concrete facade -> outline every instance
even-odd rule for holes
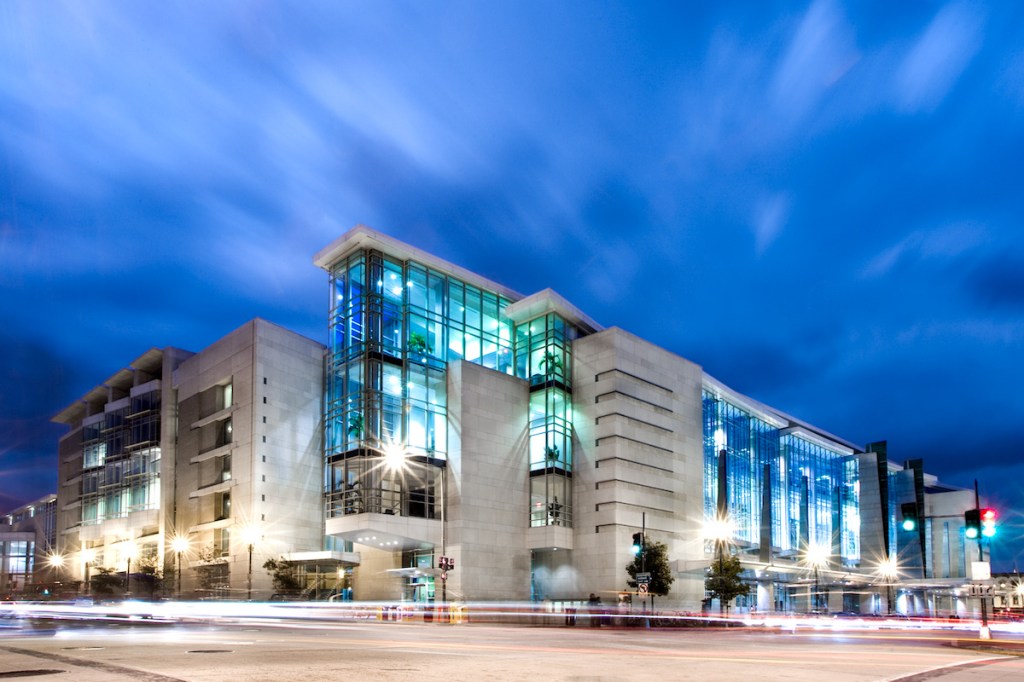
[[[457,362],[449,365],[449,425],[450,434],[448,502],[450,511],[446,552],[456,560],[456,570],[450,572],[449,589],[451,595],[473,600],[529,599],[530,595],[530,554],[524,529],[529,507],[528,475],[526,449],[526,414],[528,399],[526,382],[467,362]]]
[[[171,535],[188,539],[191,561],[224,564],[215,586],[199,586],[194,570],[183,572],[184,590],[248,591],[248,545],[253,544],[253,598],[269,596],[273,592],[270,577],[262,568],[263,561],[291,553],[323,550],[322,512],[321,407],[323,377],[322,345],[258,318],[246,324],[182,363],[176,370],[174,384],[179,408],[173,501],[165,508]]]
[[[701,368],[616,327],[577,340],[574,345],[574,368],[575,428],[579,443],[575,473],[578,507],[574,561],[583,580],[581,587],[607,596],[626,589],[624,567],[630,558],[631,535],[645,526],[649,539],[667,544],[676,563],[677,579],[668,598],[672,603],[698,605],[703,597],[704,548],[701,539],[702,509]]]
[[[57,550],[66,560],[69,579],[87,582],[102,570],[125,576],[131,561],[133,574],[154,573],[166,577],[165,591],[176,592],[178,584],[186,595],[243,596],[249,591],[249,544],[253,544],[253,597],[271,595],[271,577],[261,568],[264,560],[291,553],[323,550],[321,417],[323,346],[266,321],[256,318],[197,354],[173,348],[151,350],[58,414],[55,420],[72,428],[59,442]],[[179,552],[171,545],[178,538],[188,546]]]

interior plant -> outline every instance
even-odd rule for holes
[[[561,357],[557,354],[550,350],[546,350],[539,364],[539,368],[541,368],[549,379],[553,377],[563,369],[563,363]]]
[[[357,413],[350,416],[348,424],[347,434],[357,439],[362,437],[364,424],[362,415]]]
[[[411,332],[409,336],[408,345],[408,349],[410,352],[422,354],[430,353],[432,350],[423,334],[416,332]]]

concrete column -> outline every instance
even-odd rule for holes
[[[773,581],[768,579],[758,581],[756,590],[756,606],[758,611],[764,613],[769,613],[773,611],[775,602],[774,596],[774,590],[775,586]]]

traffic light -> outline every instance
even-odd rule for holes
[[[981,526],[981,535],[987,538],[991,538],[995,536],[996,532],[996,525],[997,511],[991,508],[984,508],[979,511]]]
[[[633,540],[631,549],[632,553],[636,556],[640,556],[643,551],[643,533],[636,533],[632,535],[632,540]]]
[[[903,503],[901,506],[902,518],[903,516],[902,526],[903,530],[910,532],[917,529],[919,521],[918,516],[917,505],[914,501],[909,503]]]
[[[980,509],[970,509],[965,511],[965,536],[969,539],[977,539],[981,533]]]

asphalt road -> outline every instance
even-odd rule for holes
[[[968,682],[1024,679],[1024,658],[1007,657],[950,646],[957,635],[947,632],[760,632],[738,629],[643,630],[576,627],[526,627],[471,624],[449,625],[418,623],[312,623],[262,622],[258,624],[122,625],[76,623],[41,632],[24,631],[0,637],[0,679],[12,677],[82,682],[132,680],[156,682],[327,680],[700,680],[732,682],[739,680],[808,680],[834,682],[881,680]]]

